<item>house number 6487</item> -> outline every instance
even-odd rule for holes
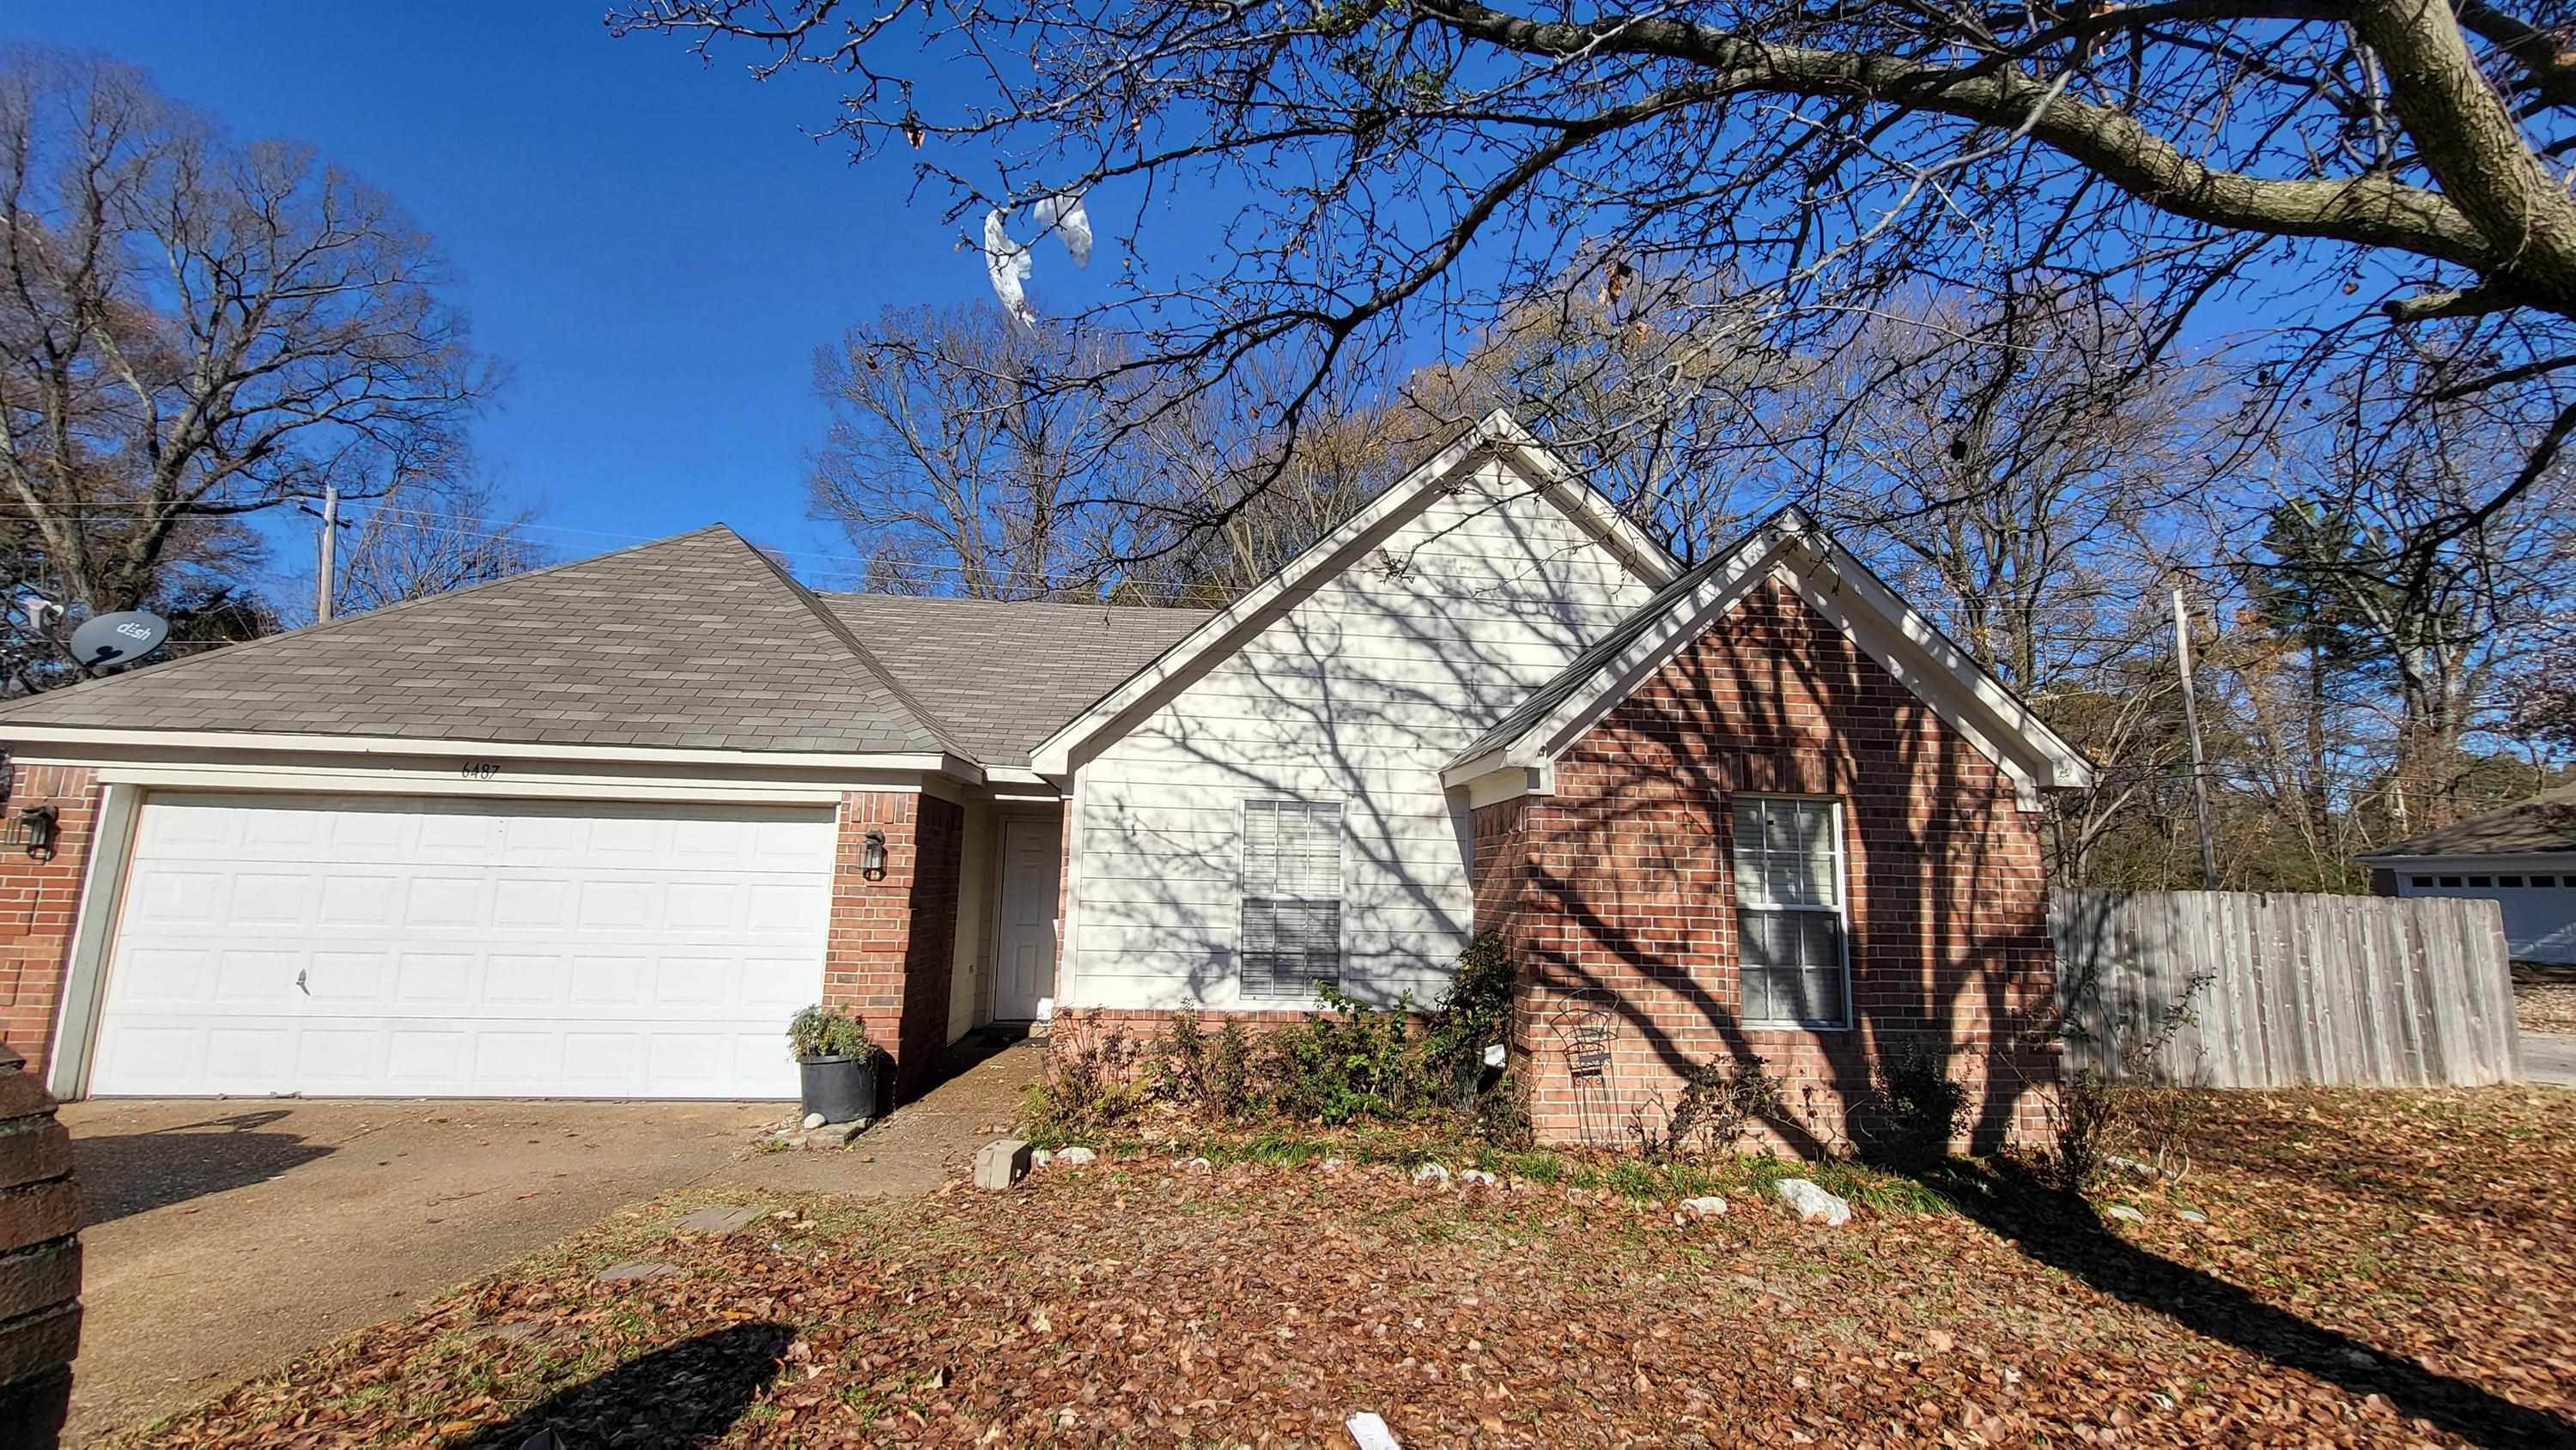
[[[487,780],[495,777],[501,772],[498,762],[484,761],[467,761],[460,766],[461,773],[466,779]]]

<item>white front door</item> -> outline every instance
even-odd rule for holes
[[[1050,1007],[1055,991],[1056,931],[1062,834],[1055,819],[1005,819],[1002,831],[1001,893],[994,1017],[1003,1020],[1034,1020]]]
[[[793,1097],[798,1082],[782,1036],[788,1015],[821,994],[835,824],[830,809],[505,800],[207,794],[155,796],[144,802],[112,950],[89,1090],[100,1095],[253,1094],[724,1098]]]

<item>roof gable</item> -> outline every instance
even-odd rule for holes
[[[1586,650],[1453,759],[1443,779],[1456,788],[1503,771],[1542,771],[1766,578],[1780,578],[2023,787],[2026,800],[2040,787],[2091,785],[2092,764],[1812,520],[1791,506],[1674,581]]]
[[[892,679],[835,615],[738,534],[723,525],[67,687],[0,706],[0,736],[28,727],[304,734],[425,740],[869,754],[945,753],[956,748],[952,730]]]
[[[1361,511],[1292,560],[1279,572],[1214,615],[1039,743],[1031,753],[1032,762],[1043,774],[1060,775],[1068,770],[1073,749],[1102,733],[1165,685],[1184,678],[1240,646],[1319,587],[1361,561],[1375,545],[1421,513],[1457,474],[1489,456],[1502,458],[1531,483],[1532,491],[1583,525],[1638,576],[1660,586],[1681,571],[1677,561],[1632,521],[1623,516],[1505,411],[1497,409],[1410,472]]]

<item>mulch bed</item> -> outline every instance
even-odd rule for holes
[[[655,1203],[404,1322],[370,1329],[140,1437],[189,1446],[518,1445],[550,1425],[570,1444],[1347,1445],[1346,1416],[1375,1410],[1406,1445],[2566,1444],[2576,1440],[2576,1142],[2564,1128],[2576,1093],[2513,1089],[2214,1095],[2182,1183],[2128,1183],[2072,1204],[1994,1170],[1961,1171],[1940,1185],[1955,1209],[1859,1208],[1847,1229],[1801,1225],[1764,1200],[1738,1196],[1722,1219],[1680,1221],[1672,1204],[1522,1179],[1505,1190],[1415,1187],[1396,1167],[1239,1163],[1191,1173],[1164,1155],[1044,1170],[1009,1195],[951,1189],[923,1202],[761,1199],[767,1217],[733,1236],[675,1236],[670,1225],[705,1194]]]
[[[2576,1034],[2576,966],[2518,963],[2512,968],[2517,1022],[2522,1031],[2567,1034]]]

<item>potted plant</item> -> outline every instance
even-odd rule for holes
[[[802,1105],[806,1115],[820,1113],[826,1122],[841,1123],[882,1116],[886,1103],[886,1056],[869,1040],[865,1024],[842,1009],[814,1005],[800,1010],[791,1020],[787,1034],[800,1068]]]

